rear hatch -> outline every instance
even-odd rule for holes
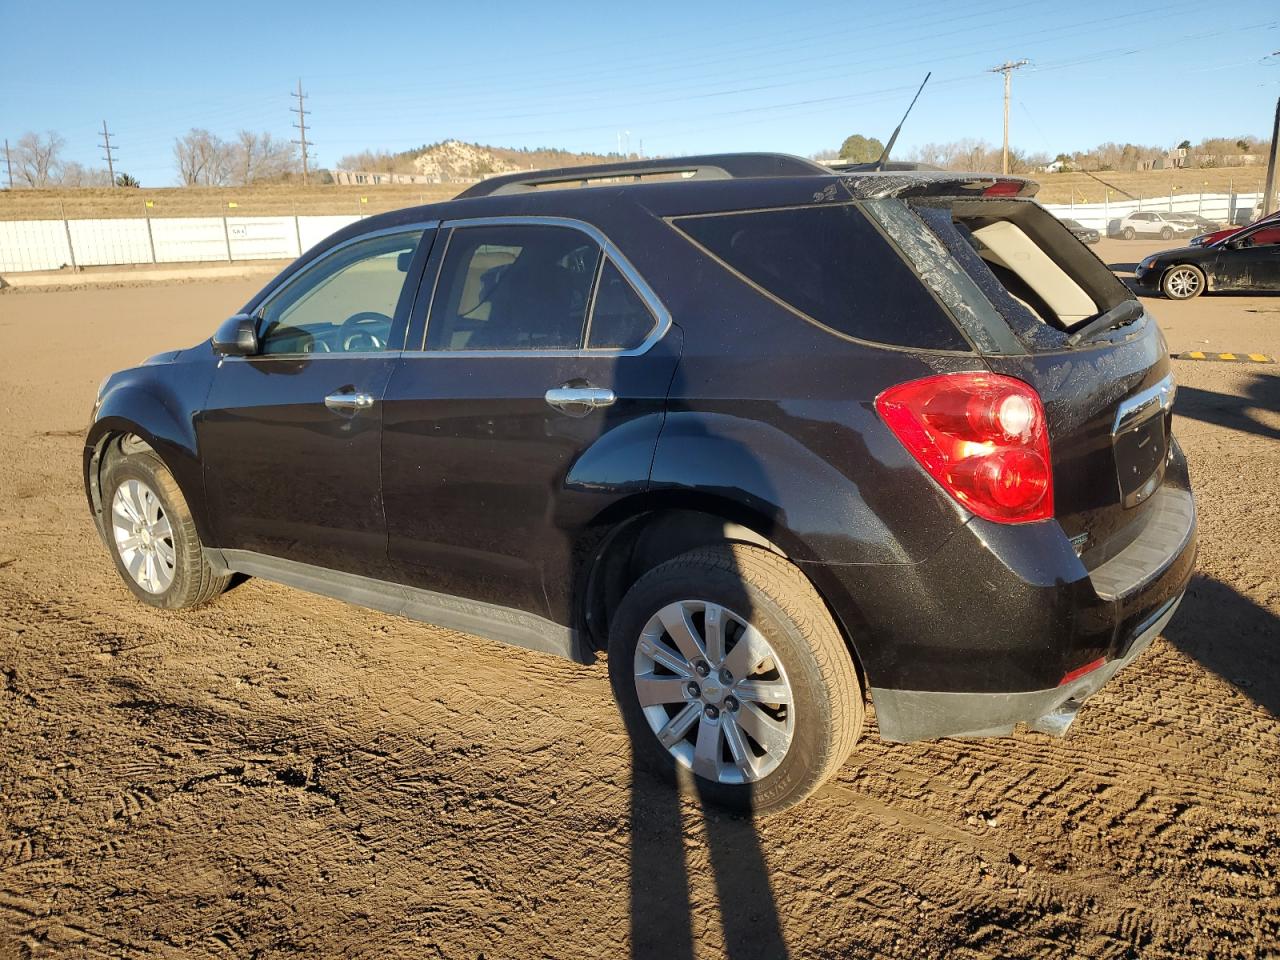
[[[910,202],[872,201],[878,219],[972,340],[993,372],[1014,376],[1034,386],[1043,401],[1048,421],[1053,468],[1055,515],[1089,570],[1095,570],[1133,542],[1163,507],[1157,505],[1171,459],[1171,415],[1173,387],[1166,344],[1156,324],[1114,274],[1060,222],[1032,200],[1017,198],[926,198]]]

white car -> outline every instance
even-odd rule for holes
[[[1118,233],[1126,240],[1132,240],[1139,236],[1158,237],[1167,240],[1177,235],[1199,232],[1195,223],[1180,215],[1153,211],[1140,211],[1129,215],[1120,221]]]

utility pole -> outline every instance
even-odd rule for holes
[[[1261,216],[1266,215],[1275,209],[1275,195],[1278,156],[1280,156],[1280,98],[1278,98],[1274,125],[1269,155],[1268,168],[1265,184],[1265,190],[1262,200]]]
[[[300,138],[290,142],[300,145],[301,153],[303,180],[304,184],[308,183],[309,169],[308,141],[306,134],[306,123],[305,118],[308,113],[304,103],[306,96],[303,92],[301,79],[299,78],[297,92],[290,95],[296,97],[299,106],[290,109],[298,115],[298,122],[292,125],[300,130]]]
[[[999,66],[992,68],[987,72],[1002,73],[1004,78],[1003,142],[1002,157],[1002,173],[1006,175],[1009,173],[1009,110],[1011,87],[1011,75],[1013,71],[1030,63],[1026,58],[1015,61],[1009,61]]]
[[[5,155],[8,179],[8,189],[12,190],[13,186],[12,173],[12,164],[9,143],[7,137],[4,142],[5,144]]]
[[[102,133],[104,139],[100,146],[104,148],[105,154],[104,158],[108,164],[110,183],[112,187],[116,187],[116,182],[114,172],[114,162],[113,151],[106,121],[104,119]]]

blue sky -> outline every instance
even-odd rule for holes
[[[973,137],[998,142],[1001,132],[1001,81],[985,69],[1009,59],[1028,58],[1033,64],[1015,74],[1011,114],[1013,144],[1054,154],[1108,140],[1172,144],[1185,137],[1268,133],[1280,82],[1280,7],[1274,0],[1175,0],[1143,6],[1092,0],[919,0],[915,2],[779,4],[774,0],[630,4],[586,3],[328,3],[19,3],[5,0],[0,17],[6,39],[0,95],[0,135],[14,140],[26,130],[56,129],[67,139],[66,158],[101,167],[98,131],[106,118],[118,147],[118,165],[152,186],[173,184],[172,139],[196,125],[230,138],[241,127],[293,136],[290,92],[302,77],[320,166],[365,147],[398,150],[450,137],[506,146],[562,146],[574,150],[613,151],[626,130],[631,148],[655,155],[758,148],[806,154],[836,145],[854,131],[886,138],[927,69],[935,73],[899,141],[903,155],[915,144]]]

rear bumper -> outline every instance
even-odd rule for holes
[[[1018,724],[1024,723],[1034,730],[1059,736],[1065,735],[1080,706],[1122,669],[1139,657],[1172,618],[1182,598],[1180,593],[1161,608],[1133,634],[1123,655],[1068,684],[1048,689],[1010,693],[954,693],[871,688],[881,738],[894,743],[944,737],[988,737],[1010,735]]]
[[[1014,526],[972,520],[935,555],[915,565],[850,565],[816,570],[806,565],[854,641],[873,697],[882,738],[900,742],[937,737],[1005,734],[1020,722],[1048,732],[1064,733],[1079,705],[1145,649],[1173,615],[1192,575],[1197,548],[1196,512],[1179,453],[1161,489],[1144,505],[1137,536],[1091,571],[1085,567],[1056,521]]]

